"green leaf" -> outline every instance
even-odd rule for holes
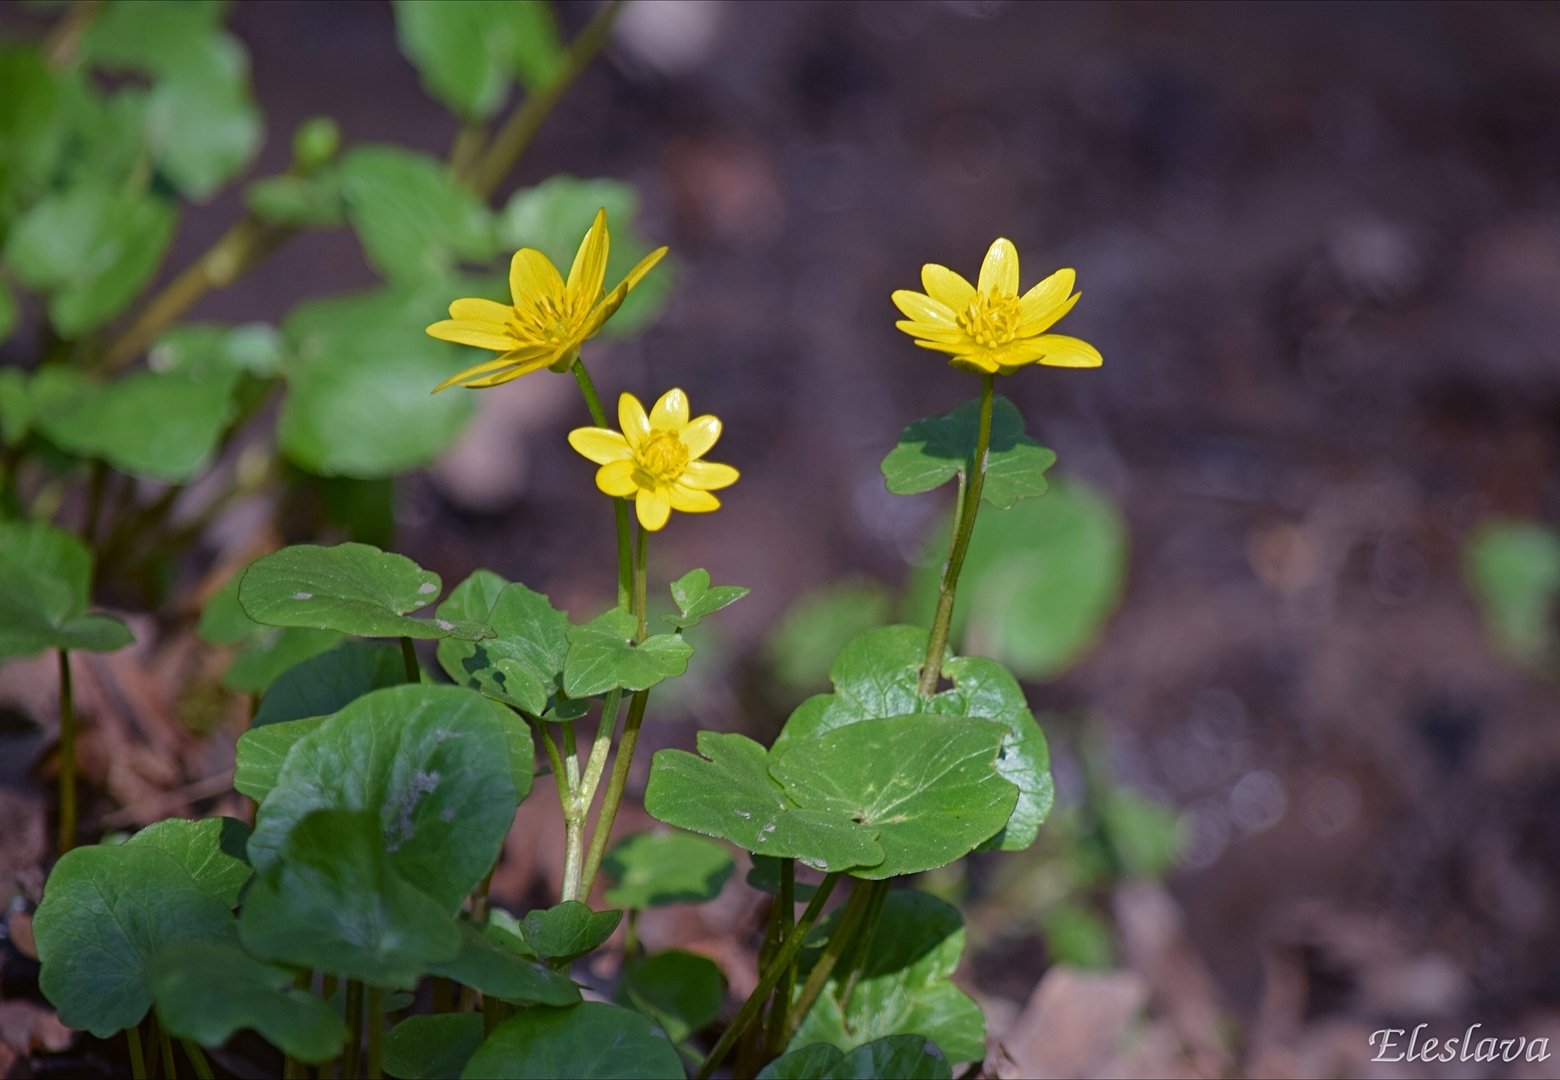
[[[261,142],[262,122],[249,90],[247,53],[235,37],[214,34],[205,48],[179,64],[156,83],[147,99],[147,146],[157,166],[183,194],[196,201],[206,201],[251,161]]]
[[[964,403],[948,413],[915,421],[904,430],[896,447],[884,458],[881,468],[889,491],[898,494],[914,494],[931,490],[965,472],[977,446],[980,404],[978,400]],[[1023,418],[1010,400],[999,395],[994,398],[990,439],[982,500],[1005,510],[1021,500],[1046,494],[1045,472],[1056,462],[1056,455],[1024,434]]]
[[[850,641],[870,629],[891,621],[894,599],[885,587],[873,581],[862,580],[835,583],[808,594],[789,608],[768,640],[767,650],[776,678],[794,693],[814,688],[827,679],[832,661]]]
[[[567,615],[553,607],[547,597],[519,584],[510,584],[492,571],[478,570],[461,583],[439,607],[436,614],[443,619],[493,626],[494,636],[477,644],[448,640],[439,644],[438,659],[447,674],[458,684],[539,717],[546,709],[550,698],[559,690],[568,644],[566,636],[569,626]]]
[[[435,600],[442,586],[439,576],[418,566],[408,558],[357,542],[333,546],[295,545],[258,559],[244,574],[239,591],[239,602],[252,620],[269,625],[306,627],[367,637],[458,638],[473,640],[488,636],[492,630],[479,624],[409,618],[407,613],[421,609]]]
[[[750,858],[752,864],[745,878],[747,884],[751,887],[773,896],[779,896],[781,889],[781,872],[782,860],[770,856],[754,855]],[[795,898],[799,902],[808,902],[816,892],[816,886],[796,881],[793,888]]]
[[[1111,926],[1093,912],[1076,904],[1064,902],[1047,907],[1042,916],[1042,929],[1048,958],[1055,963],[1096,970],[1110,969],[1114,962]]]
[[[698,755],[678,750],[659,750],[654,756],[644,804],[648,813],[661,822],[694,832],[727,840],[755,854],[798,859],[815,868],[832,871],[875,865],[883,860],[883,850],[876,841],[877,830],[855,822],[849,815],[825,808],[804,808],[791,801],[770,773],[768,756],[761,745],[742,735],[699,731],[697,738]]]
[[[45,197],[15,222],[5,245],[5,259],[23,285],[50,293],[49,316],[56,329],[67,339],[82,337],[124,310],[155,272],[172,237],[176,215],[172,206],[154,195],[133,191],[100,178],[86,178],[65,190]]]
[[[83,613],[87,605],[92,557],[84,545],[70,534],[41,523],[0,523],[0,661],[52,649],[112,651],[132,643],[131,631],[116,617]]]
[[[169,818],[144,828],[125,842],[129,846],[141,845],[156,848],[175,858],[190,876],[195,886],[231,909],[237,906],[241,890],[253,874],[245,858],[245,846],[250,830],[247,824],[235,818],[218,817],[198,820]]]
[[[248,855],[258,874],[267,873],[283,856],[289,832],[309,814],[330,808],[368,813],[382,831],[382,849],[392,867],[440,903],[451,917],[493,864],[514,816],[516,800],[503,731],[489,703],[470,691],[448,686],[400,685],[360,697],[296,742],[283,763],[275,787],[260,805]]]
[[[634,642],[637,626],[634,616],[622,608],[614,608],[585,624],[567,628],[568,646],[564,668],[563,688],[571,698],[582,698],[619,688],[636,691],[649,689],[667,678],[681,675],[686,669],[693,650],[678,634],[655,634],[638,643]]]
[[[401,684],[406,681],[405,665],[399,648],[379,643],[349,641],[291,667],[277,678],[266,692],[251,723],[252,728],[332,714],[370,691]]]
[[[569,1076],[584,1080],[664,1080],[685,1075],[675,1048],[638,1013],[610,1004],[585,1002],[567,1009],[528,1009],[499,1025],[470,1059],[462,1075],[487,1080]]]
[[[147,2],[108,5],[84,30],[79,45],[80,56],[83,61],[118,69],[129,69],[165,75],[207,48],[213,36],[219,33],[225,5],[214,0],[151,0]]]
[[[619,841],[605,853],[601,868],[608,879],[616,883],[604,893],[606,901],[616,907],[639,909],[686,903],[703,903],[714,899],[735,870],[733,859],[722,846],[698,836],[681,832],[636,833]]]
[[[1025,503],[1002,514],[984,514],[976,526],[965,564],[954,611],[952,639],[970,642],[971,648],[1003,663],[1024,679],[1052,680],[1088,654],[1120,599],[1127,570],[1128,538],[1123,522],[1106,498],[1074,479],[1055,483],[1046,498]],[[908,599],[909,610],[930,610],[935,606],[947,535],[946,527],[929,553],[929,561],[915,570]]]
[[[397,39],[401,50],[418,69],[424,89],[464,120],[487,120],[503,102],[517,73],[533,88],[546,84],[563,65],[564,51],[548,5],[540,0],[476,0],[454,5],[428,0],[395,0]]]
[[[0,100],[8,105],[0,114],[0,220],[8,219],[13,206],[27,202],[46,183],[54,168],[65,132],[61,116],[61,95],[41,49],[31,45],[13,45],[0,49]],[[0,341],[6,333],[0,329]]]
[[[711,587],[711,577],[706,569],[694,569],[670,585],[670,591],[681,613],[677,616],[662,616],[664,621],[680,630],[695,627],[705,618],[740,600],[751,591],[746,587],[734,586]]]
[[[385,987],[412,989],[430,965],[453,959],[460,949],[460,937],[447,896],[438,900],[414,886],[396,869],[398,863],[412,868],[391,849],[399,834],[384,835],[379,816],[371,811],[326,808],[300,815],[274,846],[255,847],[268,828],[265,805],[250,850],[258,872],[246,898],[238,926],[245,948],[260,957]],[[433,888],[444,884],[425,876],[415,879]],[[290,793],[278,787],[266,804]]]
[[[616,928],[622,917],[621,911],[592,911],[586,904],[576,901],[567,901],[554,907],[531,911],[519,922],[519,934],[525,945],[543,959],[567,961],[592,952],[606,941]]]
[[[892,1077],[896,1080],[951,1080],[950,1065],[935,1045],[919,1035],[894,1035],[864,1044],[846,1054],[828,1044],[816,1043],[791,1052],[772,1062],[758,1073],[759,1080],[875,1080]]]
[[[508,753],[507,757],[518,803],[524,800],[531,790],[535,772],[535,742],[528,722],[517,715],[508,707],[490,699],[488,703],[499,723],[504,735]]]
[[[358,147],[344,156],[339,170],[349,220],[360,241],[369,264],[387,279],[417,282],[438,281],[448,278],[460,261],[486,261],[498,253],[488,210],[480,200],[433,158],[390,145]]]
[[[231,943],[219,942],[178,942],[159,950],[152,959],[150,984],[160,1024],[172,1036],[190,1039],[209,1048],[221,1047],[238,1029],[254,1029],[289,1056],[310,1063],[326,1062],[340,1053],[348,1033],[342,1020],[331,1007],[306,990],[294,986],[291,972],[256,960]]]
[[[674,1043],[681,1043],[718,1020],[725,994],[725,979],[718,965],[708,958],[681,951],[672,950],[633,960],[625,967],[617,993],[618,1002],[633,1008],[650,1020]]]
[[[14,296],[4,279],[0,277],[0,344],[8,338],[15,327],[18,315],[18,310]],[[0,431],[7,425],[0,419]]]
[[[629,184],[609,179],[584,179],[556,174],[535,187],[516,191],[497,218],[498,240],[506,251],[526,246],[540,251],[560,267],[569,267],[599,208],[606,210],[612,236],[604,286],[611,290],[655,246],[644,241],[633,226],[639,207],[639,195]],[[630,336],[644,328],[662,311],[675,282],[676,270],[672,258],[666,257],[633,290],[601,330],[601,337]]]
[[[1537,523],[1515,520],[1493,520],[1480,525],[1464,549],[1463,574],[1478,602],[1487,627],[1499,648],[1516,661],[1535,665],[1555,649],[1557,641],[1557,613],[1560,609],[1560,533]]]
[[[472,412],[474,395],[448,393],[429,398],[430,389],[469,360],[463,348],[429,337],[423,330],[465,286],[440,283],[425,288],[382,288],[300,305],[284,320],[283,331],[289,347],[283,362],[288,391],[278,423],[278,442],[285,455],[301,468],[323,475],[370,479],[387,477],[428,463],[459,434]]]
[[[38,410],[33,422],[56,445],[79,456],[104,460],[116,469],[133,476],[170,483],[187,482],[209,466],[232,413],[231,401],[238,374],[233,368],[199,372],[137,372],[109,383],[85,385],[78,393],[58,398]]]
[[[307,718],[277,722],[249,729],[238,738],[236,749],[236,765],[233,782],[234,789],[258,803],[263,801],[276,785],[282,766],[295,743],[321,726],[328,717],[318,716]]]
[[[856,638],[839,654],[831,671],[836,693],[811,697],[794,712],[775,741],[772,753],[779,755],[790,747],[812,741],[825,733],[867,719],[923,712],[996,721],[1007,728],[997,772],[1020,789],[1020,797],[1006,825],[989,845],[1004,850],[1022,850],[1032,844],[1055,799],[1047,744],[1015,679],[997,663],[980,657],[950,657],[943,663],[943,673],[955,686],[926,699],[919,696],[919,682],[929,635],[919,627],[895,626],[874,628]]]
[[[934,1042],[951,1062],[981,1061],[985,1053],[984,1019],[978,1006],[950,980],[964,947],[964,932],[958,909],[927,893],[896,889],[887,894],[879,924],[846,1011],[840,1012],[838,980],[832,978],[799,1027],[790,1045],[797,1047],[823,1042],[845,1051],[891,1036],[910,1035]],[[833,922],[820,928],[826,935]],[[804,951],[804,967],[811,957]]]
[[[148,353],[148,366],[155,372],[184,374],[194,378],[234,371],[262,378],[276,374],[280,363],[282,343],[279,331],[267,323],[253,322],[236,326],[211,323],[191,323],[177,326],[161,336]]]
[[[236,692],[258,694],[266,690],[277,677],[297,664],[332,648],[343,642],[343,635],[333,631],[293,627],[285,628],[260,626],[257,636],[244,644],[227,668],[222,680],[224,686]]]
[[[338,171],[332,167],[310,176],[281,175],[262,178],[251,183],[245,190],[244,196],[247,209],[271,224],[300,228],[337,226],[346,223],[346,210]]]
[[[524,953],[524,946],[520,939],[495,926],[478,927],[464,922],[460,924],[461,940],[460,950],[455,959],[429,967],[430,974],[451,979],[486,996],[517,1004],[530,1005],[567,1006],[581,1000],[578,988],[565,974],[550,969]]]
[[[467,1062],[486,1037],[482,1013],[467,1012],[409,1016],[385,1034],[383,1045],[383,1068],[388,1075],[406,1080],[445,1080],[459,1075]]]
[[[838,814],[877,830],[876,840],[886,855],[881,863],[852,871],[859,877],[882,879],[939,868],[973,850],[1003,828],[1015,806],[1019,791],[995,769],[1006,728],[990,721],[923,714],[860,721],[775,753],[769,771],[796,803]]]
[[[65,1024],[103,1038],[139,1022],[151,1005],[148,964],[157,952],[173,941],[228,941],[234,932],[230,908],[195,884],[176,858],[150,844],[79,848],[64,854],[49,876],[33,927],[41,965],[40,987]]]

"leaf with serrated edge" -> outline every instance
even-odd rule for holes
[[[949,412],[913,422],[903,432],[897,446],[884,458],[881,468],[888,490],[896,494],[914,494],[932,490],[965,471],[976,447],[980,401],[970,401]],[[1023,418],[1011,401],[999,395],[995,397],[982,500],[1005,510],[1020,500],[1046,494],[1045,472],[1056,462],[1056,455],[1024,434]]]
[[[547,597],[519,584],[511,584],[489,571],[478,571],[462,582],[438,608],[439,618],[493,626],[493,636],[477,643],[446,640],[438,647],[438,659],[447,674],[456,682],[539,717],[546,709],[550,698],[559,690],[568,647],[567,632],[570,626],[566,615],[552,606]]]
[[[703,568],[690,571],[681,578],[671,583],[670,592],[681,614],[661,616],[664,622],[680,629],[688,629],[698,625],[703,619],[727,607],[749,594],[749,588],[739,586],[712,586],[709,572]]]
[[[678,634],[655,634],[638,643],[634,641],[637,624],[633,615],[620,608],[614,608],[589,622],[568,628],[569,646],[565,662],[563,688],[570,698],[582,698],[620,688],[634,691],[647,690],[667,678],[681,675],[686,669],[693,648]]]
[[[639,909],[683,903],[702,903],[714,899],[735,870],[735,864],[725,848],[703,837],[679,831],[636,834],[622,839],[607,851],[601,866],[604,875],[614,883],[605,893],[606,902],[618,907]]]

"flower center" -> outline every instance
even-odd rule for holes
[[[985,293],[977,293],[971,300],[966,309],[957,316],[957,324],[977,345],[990,348],[1006,344],[1016,337],[1020,317],[1019,298],[1013,295],[1003,295],[991,296]]]
[[[686,446],[675,431],[658,431],[651,434],[639,447],[636,461],[639,471],[652,483],[645,486],[669,485],[681,478],[689,462],[689,454]]]
[[[545,296],[536,300],[527,309],[514,308],[514,316],[507,327],[517,339],[535,341],[553,347],[559,347],[573,343],[577,330],[567,303],[561,303],[553,298]]]

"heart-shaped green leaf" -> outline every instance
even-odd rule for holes
[[[913,494],[932,490],[967,470],[977,444],[980,402],[975,399],[947,413],[915,421],[904,430],[896,447],[884,458],[881,468],[889,491],[898,494]],[[1025,435],[1022,417],[1011,401],[999,395],[994,398],[983,500],[1005,510],[1020,500],[1043,495],[1047,492],[1046,472],[1056,461],[1056,454]]]
[[[315,628],[366,637],[461,638],[474,641],[492,633],[485,625],[410,618],[408,614],[435,601],[442,585],[438,574],[424,570],[408,558],[361,543],[346,543],[334,546],[300,545],[285,548],[259,559],[245,571],[239,587],[239,603],[252,620],[267,625]]]
[[[832,978],[799,1027],[790,1045],[797,1048],[824,1042],[846,1052],[881,1038],[910,1035],[934,1042],[951,1062],[981,1061],[985,1052],[984,1020],[979,1007],[950,980],[964,947],[964,931],[958,909],[929,894],[908,890],[893,890],[886,895],[877,931],[870,939],[870,950],[844,1012],[840,1010],[838,981]],[[833,920],[821,926],[820,939],[827,940]],[[802,963],[805,968],[816,952],[803,952]],[[902,1075],[896,1071],[881,1074],[849,1073],[843,1075]]]
[[[383,1068],[388,1075],[406,1080],[446,1080],[459,1075],[467,1062],[485,1038],[483,1015],[468,1012],[410,1016],[400,1022],[383,1039]]]
[[[240,892],[253,873],[246,860],[245,849],[250,830],[246,823],[233,818],[219,817],[196,820],[172,818],[158,822],[139,831],[126,842],[127,846],[146,846],[158,849],[174,857],[187,872],[196,886],[230,909],[237,906]]]
[[[686,629],[696,626],[705,618],[740,600],[750,592],[749,588],[737,586],[711,586],[711,575],[703,568],[692,570],[671,584],[670,591],[681,615],[664,615],[662,620],[679,629]]]
[[[719,1017],[725,994],[725,979],[718,965],[708,958],[674,949],[634,960],[626,966],[619,984],[617,1000],[639,1012],[658,1026],[673,1043],[680,1043],[712,1024]]]
[[[98,846],[75,849],[62,857],[49,876],[33,927],[41,964],[40,987],[66,1024],[103,1038],[141,1021],[151,1003],[148,964],[161,949],[175,941],[231,941],[235,929],[229,907],[196,884],[177,858],[151,844],[128,844],[115,847]]]
[[[564,63],[565,55],[549,5],[541,0],[479,0],[452,6],[432,0],[395,0],[397,44],[419,71],[423,88],[465,121],[485,121],[502,103],[518,73],[533,90],[546,83]]]
[[[583,1080],[665,1080],[686,1075],[674,1047],[644,1018],[632,1010],[604,1003],[586,1002],[564,1009],[528,1009],[498,1025],[469,1060],[462,1076],[484,1080],[517,1080],[521,1078],[570,1076]]]
[[[566,901],[554,907],[531,911],[518,923],[518,933],[525,946],[544,959],[567,961],[592,952],[609,938],[621,920],[622,912],[614,910],[595,912],[582,902]]]
[[[619,688],[636,691],[649,689],[667,678],[681,675],[686,669],[693,650],[679,634],[652,635],[642,642],[634,642],[637,625],[633,615],[621,608],[614,608],[585,624],[567,628],[568,645],[563,683],[565,693],[572,698],[582,698]]]
[[[890,1077],[900,1080],[951,1080],[950,1064],[935,1044],[918,1035],[893,1035],[859,1046],[847,1054],[832,1045],[817,1043],[790,1052],[766,1066],[758,1075],[759,1080],[873,1080]]]
[[[0,526],[0,660],[33,654],[49,649],[112,651],[130,643],[133,639],[127,627],[115,617],[83,613],[90,597],[91,554],[73,535],[41,523],[9,523]]]
[[[377,815],[360,810],[320,809],[304,816],[283,836],[279,850],[267,849],[268,860],[248,892],[238,925],[245,948],[259,957],[391,988],[413,988],[429,966],[453,959],[460,949],[460,936],[449,905],[412,885],[397,869]],[[442,882],[418,878],[432,888]],[[256,837],[266,827],[263,816]]]
[[[498,926],[477,927],[463,921],[460,925],[461,935],[460,950],[455,959],[429,967],[430,974],[451,979],[490,997],[517,1004],[532,1005],[566,1006],[580,1000],[579,988],[565,975],[541,964],[528,954],[522,940]]]
[[[836,692],[810,698],[794,711],[774,745],[773,754],[816,739],[827,732],[867,719],[919,712],[992,720],[1007,727],[997,770],[1021,791],[1010,819],[989,845],[1004,850],[1021,850],[1032,844],[1055,798],[1047,745],[1016,680],[996,662],[978,657],[947,658],[942,669],[955,687],[926,699],[919,696],[919,683],[929,632],[916,626],[876,627],[857,637],[839,654],[831,670]]]
[[[858,876],[879,879],[935,869],[963,856],[1002,829],[1014,809],[1019,791],[995,769],[1006,728],[990,721],[923,714],[859,721],[773,755],[769,769],[795,803],[834,813],[877,830],[876,840],[886,855],[881,863],[852,871]]]
[[[267,690],[251,723],[254,728],[303,719],[331,715],[370,691],[402,684],[406,681],[405,663],[399,649],[387,644],[349,641],[293,666],[276,678]]]
[[[287,756],[298,741],[324,724],[327,718],[322,716],[279,722],[246,731],[236,742],[236,765],[233,783],[235,790],[258,803],[263,802],[275,786]]]
[[[602,863],[602,871],[613,884],[604,895],[608,903],[621,908],[641,909],[683,903],[703,903],[715,898],[735,870],[734,862],[725,847],[699,836],[677,831],[632,834],[619,841],[608,850]]]
[[[484,570],[474,573],[453,590],[449,598],[438,607],[438,616],[449,621],[492,625],[494,636],[476,643],[447,640],[440,643],[437,659],[454,681],[538,717],[546,710],[550,698],[559,690],[568,644],[566,636],[569,626],[567,615],[553,607],[547,597]]]
[[[769,758],[761,745],[742,735],[700,731],[697,737],[698,755],[678,750],[659,750],[654,756],[645,798],[646,811],[661,822],[694,832],[727,840],[755,854],[798,859],[819,869],[834,871],[881,863],[884,852],[876,841],[877,830],[858,823],[846,813],[824,808],[802,807],[790,799],[769,772]]]
[[[253,1029],[292,1058],[311,1063],[328,1061],[340,1053],[348,1031],[335,1010],[306,990],[295,987],[289,971],[257,961],[234,944],[223,942],[178,942],[161,949],[152,959],[150,983],[159,1022],[170,1035],[191,1039],[208,1047],[219,1047],[240,1029]]]
[[[386,279],[419,282],[447,278],[460,261],[484,261],[498,253],[489,214],[482,202],[435,159],[392,145],[357,147],[343,157],[340,172],[348,218],[361,243],[368,262]]]

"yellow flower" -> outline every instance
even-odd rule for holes
[[[430,325],[426,332],[439,339],[500,352],[500,356],[454,375],[435,388],[435,393],[457,383],[472,388],[495,386],[544,367],[565,372],[577,357],[581,344],[595,335],[620,306],[627,295],[667,252],[666,246],[651,252],[610,293],[602,294],[610,244],[605,209],[601,209],[581,243],[565,282],[549,258],[534,249],[522,248],[514,254],[510,268],[511,306],[480,298],[457,299],[449,306],[450,319]]]
[[[1075,338],[1045,332],[1076,304],[1081,294],[1073,293],[1076,274],[1071,268],[1058,270],[1020,296],[1019,257],[1013,242],[1001,237],[992,244],[981,267],[977,288],[952,270],[937,264],[925,264],[922,269],[923,293],[902,289],[891,294],[895,305],[908,317],[895,325],[916,339],[917,346],[949,354],[951,364],[987,373],[1008,374],[1031,363],[1063,367],[1098,367],[1103,357],[1092,345]]]
[[[667,391],[647,414],[639,400],[628,392],[620,396],[618,414],[622,432],[596,427],[582,427],[569,433],[569,444],[583,456],[601,466],[596,475],[597,486],[605,494],[616,497],[634,497],[638,519],[644,528],[654,531],[665,526],[671,510],[699,513],[717,510],[721,504],[711,491],[728,487],[738,479],[739,472],[731,466],[698,460],[715,445],[723,426],[713,414],[690,419],[689,400],[680,388]]]

